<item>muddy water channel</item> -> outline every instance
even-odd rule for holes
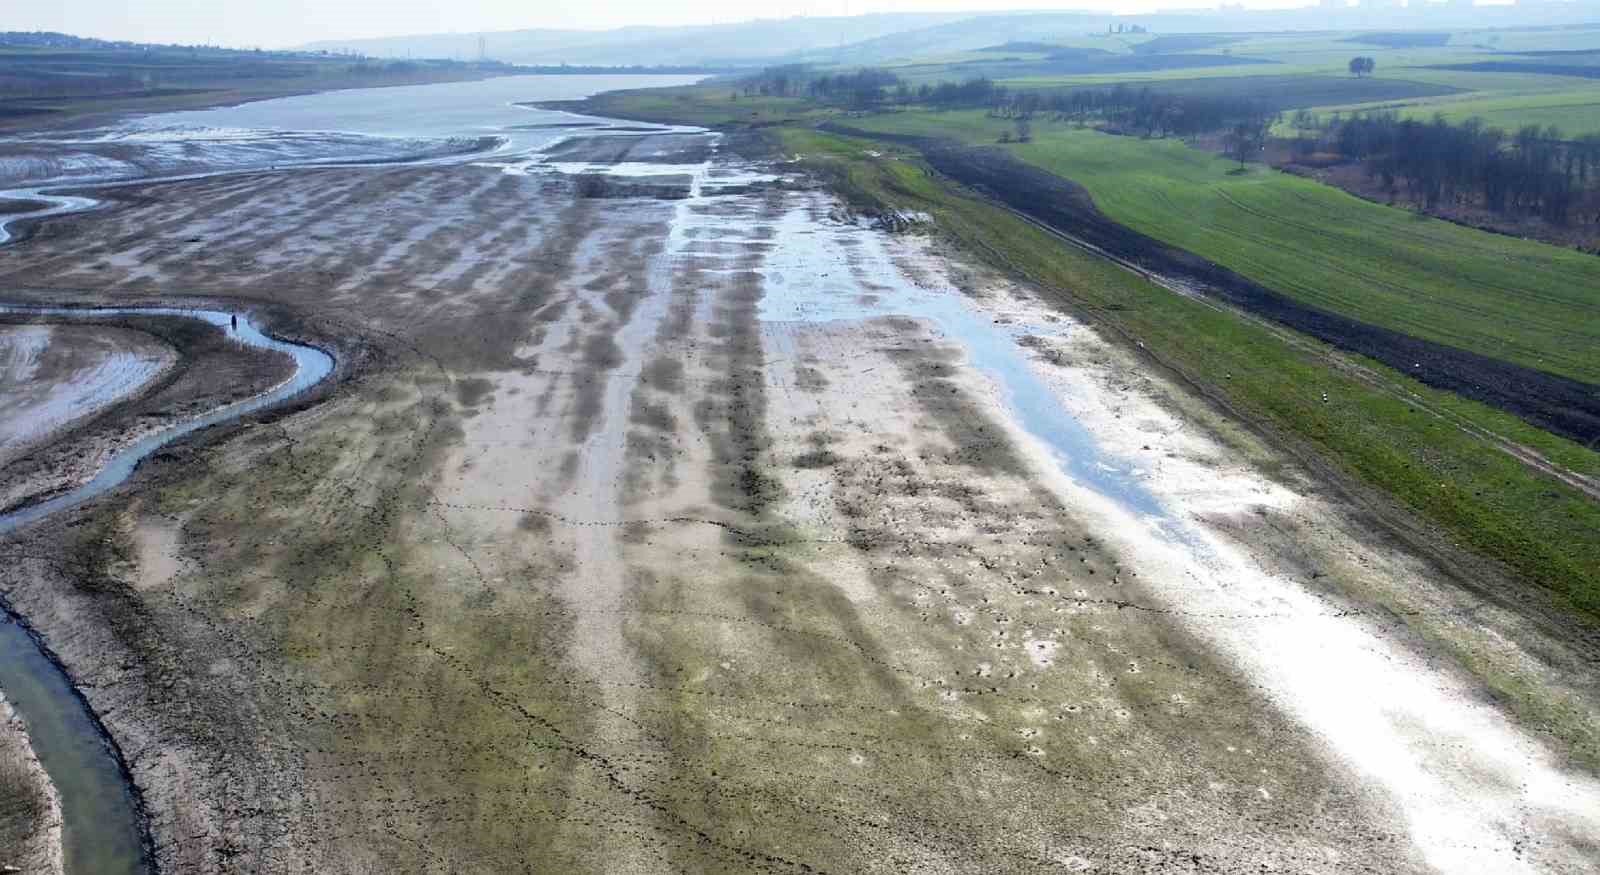
[[[694,77],[539,77],[389,89],[377,100],[367,91],[322,93],[211,110],[148,116],[114,128],[63,138],[45,134],[0,140],[0,181],[15,185],[0,197],[39,206],[0,218],[0,246],[14,241],[13,226],[96,209],[100,202],[81,192],[116,185],[334,165],[455,163],[489,151],[514,159],[525,158],[579,130],[599,134],[611,127],[607,122],[519,106],[517,102],[581,97],[609,88],[683,84]],[[65,870],[70,873],[140,873],[150,871],[149,839],[123,756],[46,644],[22,619],[0,606],[0,687],[28,725],[31,744],[60,796]],[[171,425],[118,452],[87,484],[0,516],[2,536],[115,490],[154,452],[202,429],[225,424],[298,395],[327,378],[335,360],[321,349],[272,338],[242,314],[209,309],[0,306],[0,313],[23,314],[43,323],[65,323],[129,315],[197,320],[221,328],[238,344],[288,355],[296,364],[291,378],[260,394]]]
[[[990,871],[1007,850],[1035,852],[1082,828],[1104,871],[1187,867],[1186,829],[1222,860],[1258,862],[1288,835],[1301,862],[1363,829],[1365,809],[1302,823],[1305,801],[1349,778],[1369,787],[1398,844],[1352,854],[1417,853],[1441,872],[1539,870],[1522,856],[1533,838],[1552,836],[1541,860],[1567,861],[1600,821],[1600,788],[1565,772],[1547,751],[1422,651],[1223,536],[1206,515],[1293,510],[1301,499],[1185,436],[1161,408],[1096,386],[1081,361],[1112,360],[1091,332],[1010,284],[963,272],[933,236],[884,234],[847,219],[833,197],[802,185],[769,185],[791,168],[747,162],[714,134],[585,120],[517,105],[582,93],[578,77],[322,95],[143,120],[121,137],[159,157],[187,135],[220,158],[208,174],[279,169],[321,130],[337,145],[369,138],[494,141],[489,153],[420,156],[430,167],[387,174],[421,206],[392,216],[393,191],[348,197],[349,224],[305,217],[337,185],[366,171],[241,180],[241,203],[154,236],[208,245],[105,251],[106,276],[135,274],[134,294],[251,293],[233,259],[264,249],[306,302],[412,329],[433,350],[501,343],[510,358],[448,358],[460,390],[461,434],[428,490],[399,533],[349,523],[342,492],[280,510],[284,543],[388,539],[418,587],[416,603],[363,599],[298,615],[355,654],[406,646],[457,673],[374,672],[358,700],[292,691],[285,723],[240,723],[261,771],[242,798],[282,803],[256,833],[223,825],[228,867],[393,872],[420,847],[439,851],[432,867],[508,871],[529,866],[524,849],[566,843],[576,858],[619,871],[700,870],[753,858],[708,847],[707,834],[828,870],[882,864],[894,846],[851,826],[888,817],[934,869]],[[19,704],[63,799],[70,870],[140,871],[142,834],[125,769],[90,711],[28,630],[8,623],[0,683]],[[333,368],[324,352],[274,339],[223,310],[60,308],[30,311],[50,323],[124,313],[198,319],[296,360],[295,376],[260,396],[183,421],[123,452],[81,489],[0,519],[0,535],[108,492],[162,445],[302,392]],[[561,657],[607,717],[567,735],[570,690],[543,670],[519,673],[528,639],[480,655],[487,634],[528,631],[559,604]],[[308,426],[307,435],[404,489],[417,477],[388,424],[349,441]],[[699,713],[714,760],[678,749],[696,730],[652,717],[687,691],[738,695],[739,707]],[[573,797],[608,823],[640,814],[647,829],[589,833],[562,819],[513,821],[555,796]],[[183,838],[166,815],[210,802],[164,797],[150,756],[132,757],[150,803],[159,856]],[[724,531],[761,531],[776,520],[803,529],[805,549],[730,552]],[[221,226],[246,239],[296,225],[327,246],[253,248],[213,237]],[[12,193],[57,214],[94,207],[81,193],[32,182]],[[83,223],[133,238],[168,201]],[[1168,792],[1173,825],[1129,825],[1128,805]],[[337,693],[350,686],[342,655],[294,667]],[[1208,665],[1213,651],[1271,705],[1244,704]],[[948,788],[953,774],[989,797],[1008,774],[1007,804],[974,808]],[[1208,651],[1202,669],[1155,639],[1180,626]],[[679,816],[677,799],[714,800],[726,784],[757,800]],[[414,645],[392,640],[390,620],[422,617],[430,633]],[[225,694],[275,696],[284,690],[246,672]],[[449,294],[394,317],[409,283]],[[1098,737],[1123,740],[1143,758],[1107,766]],[[562,775],[563,784],[503,784],[508,767]],[[845,806],[825,822],[788,803],[811,795]],[[331,596],[359,593],[359,571],[330,568]],[[1171,867],[1114,854],[1182,845]],[[391,739],[425,742],[426,758],[389,758]],[[497,335],[488,328],[536,304],[541,317]],[[287,835],[305,851],[279,861],[261,851]],[[933,747],[951,752],[950,771],[918,772]],[[18,255],[85,242],[42,235]],[[246,189],[259,184],[300,190],[301,202]],[[1090,351],[1076,359],[1034,354],[1048,344]],[[295,141],[245,158],[277,130]],[[540,601],[521,602],[528,581],[551,585]],[[130,709],[109,708],[106,723],[120,734]],[[471,744],[437,746],[439,725]],[[976,849],[921,844],[935,833]],[[515,271],[523,257],[557,269]],[[804,631],[806,648],[773,648]],[[170,188],[202,202],[215,191]],[[774,592],[748,600],[770,573]],[[453,748],[492,753],[468,763]]]
[[[1063,408],[1059,398],[1036,376],[1019,341],[1025,335],[1040,335],[1042,326],[1000,324],[959,295],[909,284],[884,251],[876,235],[861,235],[856,257],[804,285],[788,283],[786,277],[802,277],[839,257],[842,251],[814,229],[815,221],[806,209],[792,209],[776,225],[780,243],[769,256],[763,272],[769,279],[760,314],[764,321],[802,323],[904,316],[933,322],[942,334],[960,345],[968,362],[996,383],[1018,423],[1050,448],[1065,472],[1155,525],[1170,523],[1170,513],[1139,481],[1136,469],[1102,451],[1093,435]],[[1182,534],[1175,526],[1169,530],[1175,536]],[[861,295],[863,289],[880,294]]]
[[[198,430],[234,421],[243,416],[286,400],[310,388],[331,373],[335,362],[329,354],[317,348],[270,338],[245,316],[216,310],[163,308],[29,308],[0,305],[0,314],[25,314],[43,320],[66,321],[77,319],[131,316],[180,318],[201,321],[228,331],[230,338],[243,345],[288,355],[295,363],[295,371],[288,380],[262,394],[214,410],[202,416],[171,425],[116,454],[94,478],[78,488],[0,516],[0,536],[96,497],[125,482],[141,462],[163,447]],[[238,327],[229,327],[236,317]]]
[[[146,871],[147,856],[137,808],[120,754],[44,646],[23,623],[7,611],[0,614],[0,686],[26,720],[34,749],[58,790],[62,803],[64,857],[68,872],[129,873]],[[24,314],[42,321],[63,322],[119,316],[162,317],[199,320],[223,329],[239,344],[286,354],[296,362],[291,378],[261,394],[172,425],[117,453],[90,482],[52,498],[0,516],[0,536],[95,498],[124,483],[144,460],[160,449],[201,429],[229,422],[292,397],[317,384],[332,372],[334,360],[320,349],[271,338],[244,317],[230,328],[234,314],[219,311],[154,308],[32,308],[0,306],[0,314]]]

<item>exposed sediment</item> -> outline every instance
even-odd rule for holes
[[[1443,636],[1471,603],[1335,505],[1308,500],[1311,480],[1265,480],[1243,460],[1270,452],[1171,402],[1159,382],[1118,389],[1115,351],[1013,285],[954,263],[926,244],[835,221],[828,196],[773,184],[702,137],[673,147],[689,185],[685,198],[585,197],[576,177],[474,166],[347,169],[206,179],[118,190],[114,209],[45,223],[25,245],[0,250],[0,282],[25,278],[41,299],[91,290],[104,301],[156,301],[180,288],[268,303],[366,353],[361,370],[311,406],[154,464],[133,487],[0,545],[0,584],[49,638],[123,748],[152,816],[156,860],[165,871],[1191,871],[1422,872],[1462,858],[1554,871],[1582,865],[1595,815],[1593,784],[1499,712],[1419,633],[1381,608],[1399,597]],[[1384,741],[1413,784],[1388,779],[1340,746],[1276,675],[1229,646],[1257,634],[1306,666],[1293,631],[1336,632],[1323,643],[1391,655],[1444,711],[1397,707]],[[1077,480],[1025,421],[964,336],[918,296],[932,297],[982,323],[1017,320],[1016,359],[1110,445],[1106,459],[1170,512],[1167,530]],[[1597,712],[1568,651],[1502,618],[1507,660],[1557,679],[1585,721]],[[1261,518],[1301,533],[1241,558],[1226,538]],[[1417,819],[1455,805],[1405,790],[1442,784],[1479,806],[1461,826]],[[1460,759],[1439,755],[1425,730],[1462,713],[1493,731],[1452,738]],[[641,143],[567,154],[585,167],[640,157]],[[1341,689],[1329,701],[1375,721],[1377,710]],[[1482,744],[1512,739],[1513,759],[1480,758]],[[1508,770],[1546,782],[1536,791],[1505,784]],[[1166,530],[1220,545],[1193,554]],[[1241,568],[1260,589],[1229,588]]]
[[[1250,313],[1264,316],[1331,345],[1379,361],[1422,382],[1511,413],[1536,426],[1588,446],[1600,438],[1600,387],[1470,350],[1449,346],[1303,303],[1212,262],[1114,222],[1100,212],[1082,186],[1023,162],[1005,150],[993,147],[971,147],[936,139],[871,132],[829,123],[825,128],[856,136],[911,143],[919,147],[932,167],[954,180],[992,196],[1018,212],[1136,267],[1187,287],[1194,293],[1216,296]]]
[[[26,725],[9,702],[0,694],[0,850],[0,865],[12,871],[58,875],[63,872],[60,801],[57,791],[30,744]]]

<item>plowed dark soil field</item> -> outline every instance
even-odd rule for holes
[[[1590,445],[1600,440],[1600,387],[1409,335],[1301,303],[1208,260],[1121,225],[1100,212],[1083,186],[1028,164],[999,148],[966,146],[949,141],[879,133],[832,124],[823,126],[834,132],[915,146],[937,172],[993,197],[1029,217],[1143,269],[1282,324],[1344,350],[1367,356],[1412,376],[1426,384],[1504,410],[1553,433]]]

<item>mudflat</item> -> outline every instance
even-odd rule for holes
[[[338,379],[314,399],[162,454],[118,492],[0,541],[0,584],[60,657],[127,756],[162,871],[961,871],[1262,872],[1582,871],[1600,834],[1600,786],[1576,752],[1490,702],[1457,654],[1521,675],[1585,728],[1600,718],[1587,645],[1471,593],[1441,564],[1412,553],[1367,513],[1030,289],[949,252],[934,230],[877,231],[746,139],[679,134],[570,140],[549,158],[582,174],[506,161],[245,174],[109,189],[105,209],[49,220],[0,254],[0,282],[32,299],[165,304],[191,294],[271,310],[294,336],[339,351]],[[595,188],[585,174],[641,171],[681,180],[670,193]]]

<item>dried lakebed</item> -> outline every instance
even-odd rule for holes
[[[68,872],[144,872],[147,855],[136,802],[130,790],[120,752],[111,744],[100,724],[33,631],[6,611],[0,618],[0,685],[27,723],[33,747],[60,796],[65,865]],[[235,343],[288,355],[295,363],[292,377],[260,395],[169,425],[117,453],[87,484],[0,515],[0,537],[100,496],[124,483],[150,455],[194,432],[225,423],[292,398],[320,382],[333,371],[333,359],[320,349],[270,338],[245,318],[230,326],[238,314],[212,310],[184,310],[160,308],[44,308],[0,305],[0,313],[59,323],[129,315],[196,320],[228,330]],[[139,388],[138,382],[120,387],[125,395]]]
[[[88,482],[0,514],[0,537],[89,501],[125,483],[139,465],[160,449],[200,430],[233,421],[296,396],[326,378],[333,370],[333,358],[321,349],[271,338],[239,313],[195,308],[128,307],[51,307],[0,304],[0,315],[24,319],[7,345],[14,358],[27,357],[26,374],[19,368],[7,405],[27,418],[6,424],[7,449],[14,454],[81,419],[137,393],[169,363],[159,355],[113,352],[97,367],[72,370],[60,382],[37,372],[36,361],[51,350],[53,329],[70,332],[74,323],[92,323],[123,317],[194,320],[226,331],[234,343],[287,356],[294,362],[291,377],[253,397],[165,425],[115,453]],[[0,600],[0,685],[27,726],[30,744],[56,793],[62,846],[58,862],[68,872],[144,872],[149,859],[148,837],[121,753],[42,640]],[[100,203],[91,197],[53,193],[62,183],[53,179],[49,185],[5,191],[1,198],[20,207],[0,219],[0,246],[14,241],[10,226],[91,211]],[[42,143],[46,152],[60,153],[60,144]],[[47,165],[55,173],[65,169],[56,162]],[[404,144],[415,155],[417,144]]]
[[[38,369],[38,360],[51,351],[52,334],[69,332],[73,323],[96,323],[120,317],[191,320],[223,329],[233,343],[286,356],[293,363],[290,377],[257,395],[160,427],[114,453],[88,481],[42,500],[27,502],[0,515],[0,537],[90,501],[122,485],[155,452],[195,432],[234,421],[297,396],[332,374],[334,359],[321,349],[271,338],[240,313],[198,308],[0,305],[0,315],[23,319],[5,339],[11,385],[7,405],[25,416],[9,423],[3,447],[13,455],[142,390],[169,362],[156,355],[114,351],[95,368],[74,368],[59,386]],[[236,173],[320,166],[369,167],[373,161],[417,165],[452,161],[506,142],[509,138],[397,139],[357,135],[304,134],[261,131],[157,128],[149,131],[113,132],[74,141],[53,137],[23,138],[0,143],[0,176],[13,183],[36,178],[45,184],[5,191],[0,197],[0,245],[15,241],[11,227],[87,212],[101,205],[95,198],[58,192],[71,181],[83,188],[113,189],[129,181],[143,184],[211,178]],[[121,752],[42,639],[0,600],[0,688],[9,692],[8,713],[20,713],[27,728],[28,755],[45,773],[53,808],[36,816],[61,819],[48,828],[45,866],[71,872],[144,872],[151,862],[150,838]],[[118,329],[89,328],[86,339],[127,343],[129,337],[106,338]]]
[[[181,288],[281,306],[371,346],[374,365],[317,405],[191,452],[6,541],[0,581],[55,649],[123,749],[150,813],[156,864],[169,871],[1261,871],[1581,871],[1592,861],[1600,790],[1551,740],[1516,722],[1482,693],[1463,656],[1523,676],[1593,726],[1592,662],[1580,648],[1476,600],[1301,472],[1024,287],[947,255],[931,235],[886,235],[841,218],[840,204],[765,161],[747,142],[702,134],[700,143],[634,142],[540,157],[498,155],[463,166],[332,168],[278,175],[209,178],[107,191],[107,204],[0,250],[0,280],[139,306]],[[673,199],[586,195],[585,175],[673,178]]]

